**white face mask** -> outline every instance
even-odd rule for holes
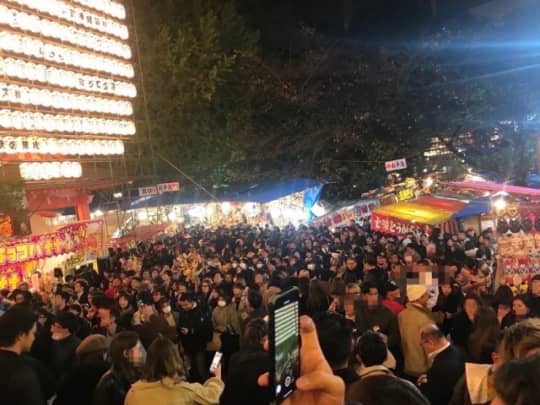
[[[171,313],[171,307],[169,306],[164,307],[162,309],[163,313],[167,314]]]
[[[315,264],[311,263],[307,265],[308,270],[314,270],[315,268]]]
[[[259,269],[263,268],[264,264],[263,263],[259,263],[255,266]]]
[[[217,304],[218,304],[219,307],[225,307],[227,305],[226,301],[223,300],[219,300]]]

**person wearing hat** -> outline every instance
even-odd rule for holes
[[[428,302],[430,298],[427,287],[419,284],[407,285],[407,294],[408,302],[405,309],[398,316],[399,329],[400,333],[403,353],[405,362],[404,367],[404,372],[406,376],[416,379],[421,375],[426,373],[429,368],[429,361],[420,343],[420,331],[425,327],[434,323],[440,323],[443,319],[443,315],[439,313],[432,313],[428,308]]]
[[[70,405],[76,402],[79,405],[93,405],[94,401],[94,393],[97,385],[102,375],[108,370],[109,366],[106,357],[109,346],[107,338],[104,335],[94,334],[85,338],[76,349],[77,365],[67,376],[63,383],[59,388],[53,405]]]

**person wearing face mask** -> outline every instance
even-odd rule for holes
[[[240,318],[229,292],[222,290],[219,293],[217,305],[212,314],[212,322],[215,331],[220,334],[221,344],[221,350],[223,353],[223,366],[224,374],[226,375],[228,365],[228,361],[233,353],[239,349],[239,338],[241,331]]]
[[[50,360],[48,364],[51,371],[60,385],[68,372],[70,372],[76,363],[76,349],[81,341],[75,334],[79,326],[78,320],[76,316],[70,313],[61,313],[53,321],[51,327],[51,335],[52,343],[50,349]]]
[[[94,401],[94,405],[123,405],[126,396],[132,384],[136,382],[141,375],[141,371],[146,359],[146,352],[135,332],[121,332],[112,339],[109,351],[109,356],[111,363],[111,367],[101,378],[96,388]]]
[[[159,305],[160,307],[159,316],[166,322],[169,327],[170,332],[166,334],[172,341],[176,342],[178,339],[177,332],[177,328],[179,316],[178,312],[173,312],[170,302],[166,299],[161,300]]]

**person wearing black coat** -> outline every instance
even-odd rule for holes
[[[0,402],[4,405],[37,405],[46,404],[44,396],[41,390],[41,385],[37,374],[29,363],[20,354],[30,351],[36,330],[34,314],[26,308],[16,305],[0,316]]]
[[[267,351],[268,333],[266,322],[262,319],[252,319],[247,326],[242,341],[243,344],[240,351],[234,354],[231,358],[227,378],[225,382],[225,388],[220,398],[220,405],[239,405],[243,404],[258,405],[268,405],[273,401],[272,392],[269,387],[259,387],[257,380],[259,376],[269,371],[271,367],[271,359]]]
[[[79,326],[78,318],[70,312],[59,314],[54,320],[51,327],[51,334],[52,340],[50,348],[50,358],[49,367],[57,381],[60,385],[63,379],[72,369],[75,365],[76,361],[76,350],[81,341],[75,334]]]
[[[178,299],[179,314],[178,323],[178,334],[185,353],[190,359],[192,367],[192,371],[191,380],[201,382],[206,381],[208,374],[206,360],[206,344],[212,340],[213,331],[213,327],[210,314],[206,307],[198,304],[195,295],[191,293],[184,293]]]
[[[108,349],[107,339],[103,336],[94,334],[89,336],[81,342],[76,351],[78,362],[72,372],[67,375],[63,383],[59,388],[53,405],[70,405],[76,403],[79,405],[92,405],[94,402],[94,395],[96,387],[99,381],[109,368],[109,364],[104,359]]]
[[[421,391],[430,401],[432,405],[448,405],[452,397],[454,388],[459,380],[463,376],[465,369],[465,355],[461,350],[451,344],[445,337],[442,331],[435,325],[429,325],[422,329],[421,334],[421,343],[428,358],[432,361],[432,365],[427,374],[419,377],[418,381]]]

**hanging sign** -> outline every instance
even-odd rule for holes
[[[139,196],[143,197],[148,196],[154,195],[158,194],[158,190],[156,186],[150,186],[146,187],[140,187],[139,190]]]
[[[175,192],[180,190],[180,186],[179,182],[171,182],[167,183],[157,184],[157,190],[159,194],[162,194],[168,192]]]
[[[407,163],[405,158],[401,158],[403,159],[399,159],[385,162],[385,168],[387,172],[402,170],[407,168]]]

